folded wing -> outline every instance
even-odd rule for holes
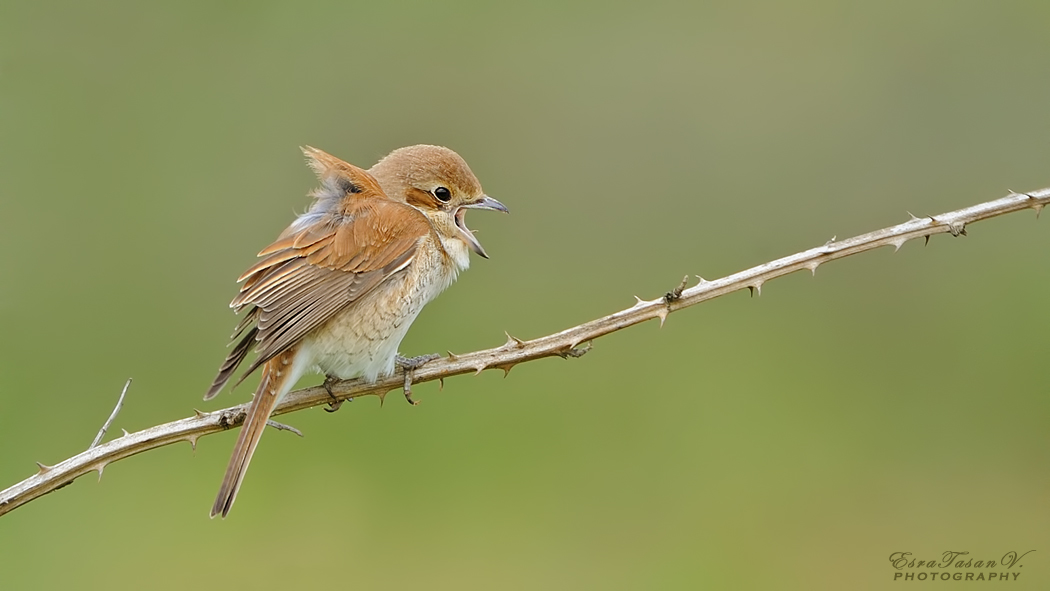
[[[204,399],[210,399],[218,393],[253,348],[259,355],[238,382],[269,360],[279,355],[311,331],[409,265],[421,239],[433,231],[425,216],[410,206],[387,198],[374,178],[365,171],[312,148],[303,149],[322,181],[322,188],[314,195],[317,200],[311,210],[285,231],[278,240],[259,253],[261,260],[242,274],[240,292],[230,305],[237,311],[249,308],[234,334],[234,339],[240,338],[225,360]]]

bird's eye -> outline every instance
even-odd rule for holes
[[[439,187],[433,190],[433,194],[436,198],[442,202],[448,202],[451,198],[451,194],[448,188],[444,187]]]

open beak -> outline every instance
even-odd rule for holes
[[[489,258],[484,249],[474,236],[472,231],[465,224],[465,217],[466,209],[481,209],[497,211],[509,214],[509,210],[499,201],[491,197],[484,195],[480,201],[460,206],[455,213],[455,223],[461,229],[468,244],[474,252],[485,258]]]
[[[509,211],[502,203],[495,199],[486,195],[483,195],[483,199],[477,202],[460,206],[464,208],[482,209],[498,211],[505,213],[509,213]]]

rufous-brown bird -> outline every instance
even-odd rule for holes
[[[260,260],[241,275],[242,287],[230,306],[237,311],[249,308],[232,337],[239,340],[226,358],[204,399],[211,399],[220,391],[253,348],[259,354],[240,380],[261,366],[262,374],[210,515],[229,514],[251,459],[273,409],[306,371],[320,371],[329,378],[346,379],[362,376],[371,382],[394,373],[400,343],[421,309],[447,287],[469,266],[469,250],[487,258],[487,254],[463,221],[467,208],[508,211],[502,203],[484,194],[480,183],[461,156],[447,148],[425,144],[396,149],[367,172],[317,149],[308,147],[302,149],[322,185],[310,194],[315,201],[273,243],[259,253]]]

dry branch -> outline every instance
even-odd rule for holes
[[[904,223],[840,241],[832,240],[821,246],[763,264],[720,279],[709,281],[701,279],[698,285],[688,288],[686,282],[658,299],[647,301],[639,299],[632,307],[551,335],[525,341],[509,335],[506,344],[496,348],[438,359],[414,370],[414,382],[418,383],[496,368],[507,372],[518,363],[549,357],[579,357],[590,347],[580,345],[602,336],[657,317],[663,322],[669,313],[745,288],[759,292],[766,281],[803,269],[814,271],[822,263],[885,246],[898,248],[911,239],[945,233],[955,236],[965,235],[967,224],[1026,209],[1040,210],[1050,202],[1050,187],[1026,194],[1013,193],[1003,198],[944,214],[912,219]],[[40,465],[36,474],[0,493],[0,516],[91,471],[102,472],[109,463],[149,450],[181,441],[189,441],[194,447],[199,437],[240,425],[244,420],[247,403],[209,413],[196,412],[195,416],[149,428],[89,449],[54,466]],[[370,384],[357,379],[330,384],[331,394],[341,401],[367,395],[385,396],[388,391],[404,386],[404,375],[395,375]],[[279,415],[333,402],[329,392],[319,386],[291,392],[273,413]]]
[[[99,431],[89,447],[89,449],[96,447],[99,444],[118,414],[122,407],[129,387],[133,379],[129,378],[126,382],[118,399],[118,401],[112,412]]]

